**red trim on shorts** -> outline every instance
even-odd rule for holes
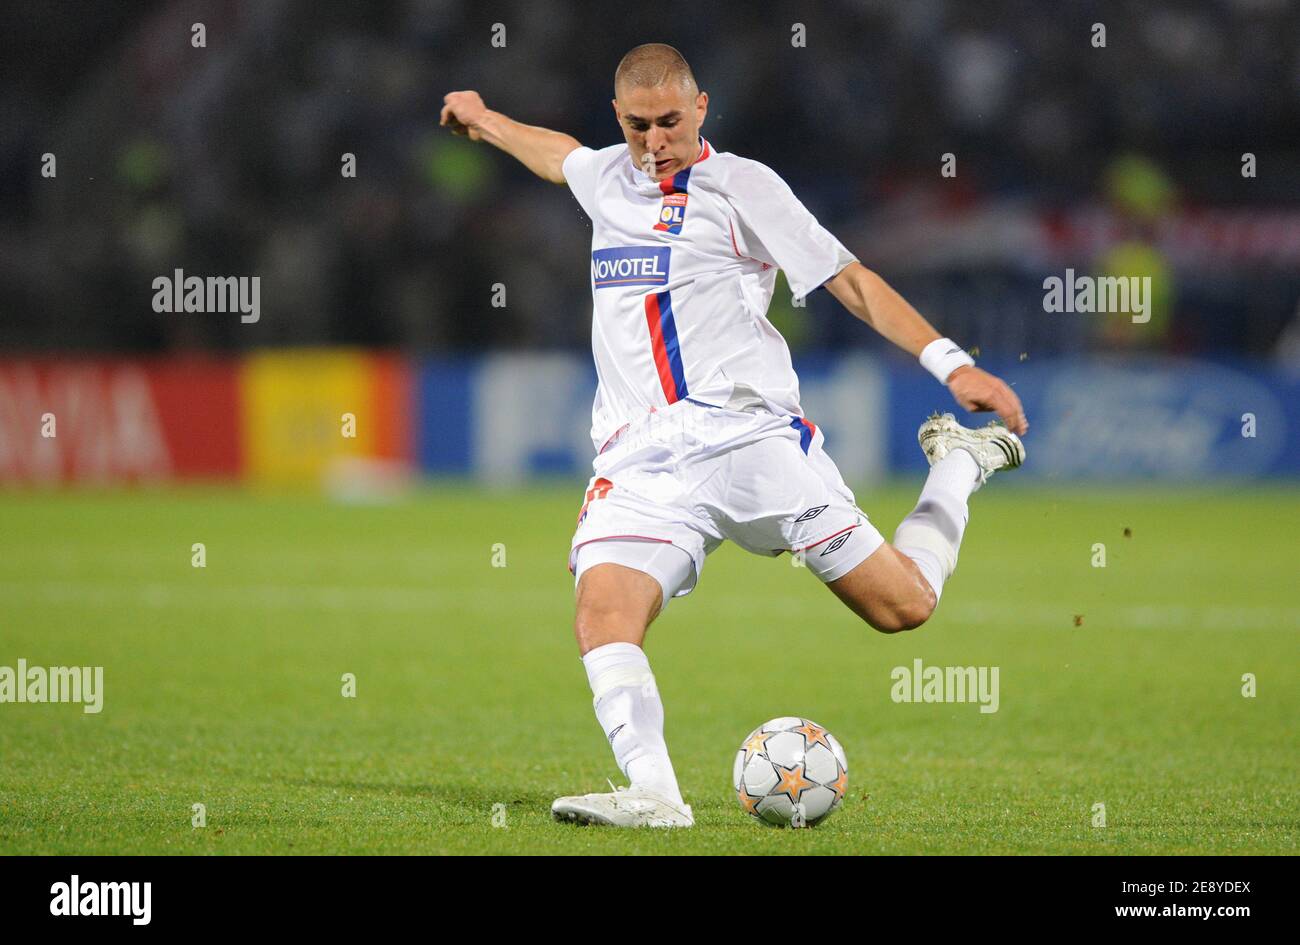
[[[576,545],[572,546],[569,557],[570,561],[576,561],[576,554],[578,550],[587,544],[599,541],[619,539],[631,539],[644,540],[659,543],[673,544],[672,540],[649,536],[626,534],[619,534],[589,539]],[[571,574],[576,574],[574,567],[570,565],[568,569]]]
[[[860,526],[862,523],[859,522],[842,529],[820,540],[801,549],[792,549],[792,553],[796,553],[800,551],[807,551],[837,536]]]

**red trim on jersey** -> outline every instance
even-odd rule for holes
[[[743,256],[739,250],[735,240],[734,229],[734,221],[729,219],[729,224],[731,240],[733,251],[738,258],[747,259],[760,263],[763,272],[772,267],[770,264],[757,259],[753,257]]]
[[[678,400],[677,386],[674,380],[663,335],[658,294],[651,293],[645,296],[645,307],[646,319],[651,341],[652,352],[661,386],[668,403],[672,404]]]

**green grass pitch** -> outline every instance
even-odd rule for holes
[[[861,624],[806,571],[727,546],[710,558],[697,591],[673,603],[651,629],[647,648],[666,703],[668,743],[698,826],[690,831],[621,831],[553,824],[547,808],[555,794],[597,790],[620,777],[596,720],[572,635],[572,584],[564,562],[583,483],[510,494],[442,484],[392,506],[345,506],[318,499],[219,491],[0,494],[0,665],[103,665],[106,698],[98,716],[68,704],[0,704],[0,853],[1296,853],[1300,635],[1295,548],[1300,526],[1300,491],[1236,486],[1213,490],[1030,488],[997,480],[975,497],[960,566],[930,624],[912,633],[884,637]],[[835,816],[811,831],[768,829],[743,815],[729,789],[733,751],[751,727],[779,714],[801,714],[829,727],[845,745],[850,765],[848,798]],[[982,715],[975,704],[894,704],[889,671],[920,657],[926,664],[1000,667],[1000,711]],[[860,503],[887,536],[914,500],[919,482],[858,493]],[[207,568],[191,567],[192,543],[206,544]],[[341,697],[343,673],[356,674],[357,698]],[[1256,674],[1257,696],[1242,696],[1242,674]],[[206,805],[206,827],[191,826],[195,803]],[[1097,542],[1106,545],[1106,568],[1091,565]],[[1105,804],[1106,827],[1091,825],[1096,803]],[[493,567],[494,543],[504,546],[506,567]]]

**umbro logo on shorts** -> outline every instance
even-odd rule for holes
[[[809,509],[800,515],[794,522],[803,522],[813,519],[828,507],[826,504]]]
[[[820,553],[819,557],[827,555],[834,552],[843,546],[849,539],[853,533],[852,531],[847,531],[830,542],[828,546]]]

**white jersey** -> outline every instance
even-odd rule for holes
[[[804,297],[856,260],[813,216],[775,172],[758,162],[715,150],[703,139],[696,163],[659,183],[634,164],[625,143],[597,150],[581,146],[566,157],[562,169],[569,187],[592,221],[593,351],[598,378],[591,435],[598,454],[626,424],[648,412],[683,399],[739,410],[760,406],[777,413],[802,416],[797,379],[785,340],[766,318],[779,267],[785,273],[796,298]]]

